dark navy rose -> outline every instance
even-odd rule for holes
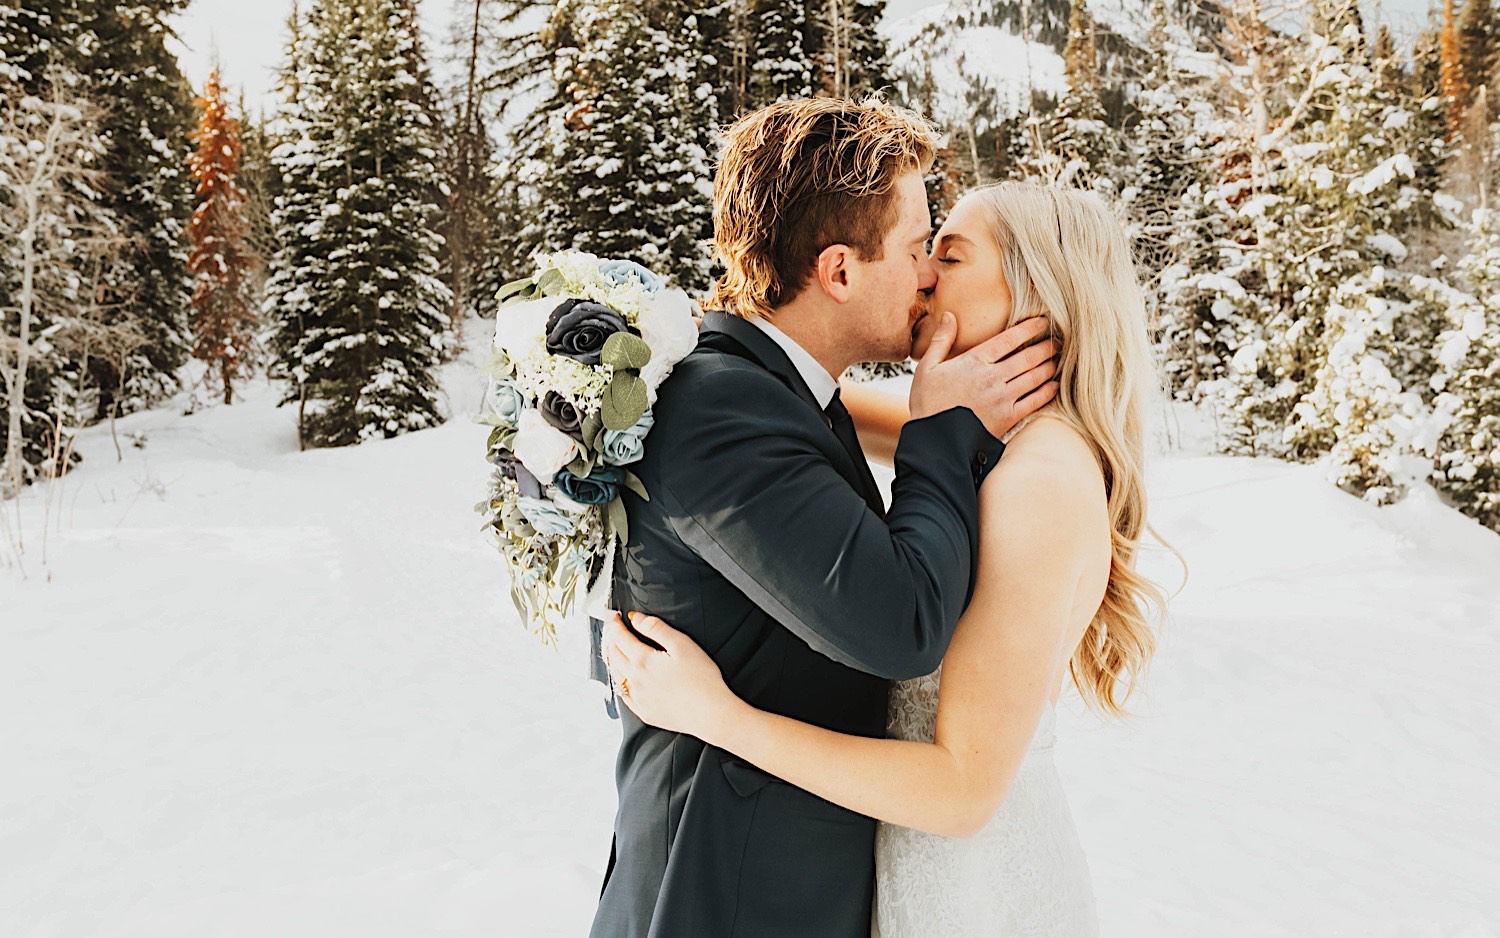
[[[549,317],[546,326],[547,333],[546,348],[549,353],[568,357],[590,366],[599,364],[601,351],[606,340],[615,333],[630,330],[624,318],[612,308],[591,301],[570,299],[558,306]]]
[[[582,427],[585,416],[572,402],[555,391],[548,390],[538,408],[547,423],[577,440],[582,441]]]
[[[625,478],[624,469],[612,466],[599,466],[586,478],[580,478],[565,470],[559,471],[552,482],[564,495],[576,502],[587,505],[604,505],[614,501]]]

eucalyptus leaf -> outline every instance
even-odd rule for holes
[[[575,447],[580,455],[586,459],[592,460],[597,448],[590,446],[587,439],[580,440],[573,436]]]
[[[520,587],[516,585],[512,585],[511,590],[511,598],[514,606],[524,619],[529,621],[533,618],[530,599],[527,593]]]
[[[618,537],[622,543],[628,543],[628,516],[622,500],[617,498],[606,505],[606,515],[611,535]]]
[[[581,446],[591,453],[601,453],[603,449],[603,438],[606,430],[599,412],[589,413],[579,430],[583,438]]]
[[[537,290],[542,295],[551,296],[561,292],[566,283],[563,273],[555,268],[550,268],[541,274],[537,280]]]
[[[484,368],[484,373],[493,378],[498,379],[510,377],[514,372],[513,364],[505,351],[500,349],[494,349]]]
[[[642,481],[634,474],[626,470],[624,473],[623,485],[638,496],[644,501],[650,502],[649,495]]]
[[[564,469],[579,479],[586,479],[592,473],[597,461],[597,454],[587,454],[580,447],[580,453]]]
[[[499,304],[503,306],[510,302],[528,300],[535,297],[537,285],[529,275],[528,277],[506,283],[500,289],[497,295]]]
[[[620,431],[629,429],[638,422],[648,407],[648,400],[646,382],[637,375],[626,372],[617,372],[605,390],[602,398],[601,417],[606,429]]]
[[[639,370],[643,368],[650,362],[652,355],[650,346],[640,337],[628,332],[616,332],[607,339],[601,349],[600,361],[618,370],[630,369]]]

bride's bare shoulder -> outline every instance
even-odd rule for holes
[[[1103,473],[1093,446],[1083,433],[1070,422],[1050,415],[1044,411],[1020,428],[1007,444],[1001,458],[981,488],[981,502],[1008,504],[1021,503],[1037,509],[1046,505],[1057,510],[1078,511],[1088,514],[1105,505],[1106,496]]]

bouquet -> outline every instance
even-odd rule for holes
[[[693,304],[682,290],[665,288],[662,279],[636,263],[569,251],[540,257],[535,275],[502,287],[487,391],[480,421],[493,427],[485,447],[492,470],[488,498],[477,506],[510,573],[514,606],[548,644],[556,641],[558,627],[584,594],[596,615],[608,608],[609,574],[615,542],[627,538],[627,519],[620,492],[628,488],[644,499],[650,496],[628,467],[643,456],[657,390],[676,364],[695,348],[697,333]]]

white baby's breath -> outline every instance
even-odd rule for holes
[[[554,296],[579,298],[603,304],[619,312],[631,326],[638,327],[639,319],[661,294],[652,291],[635,279],[629,277],[622,283],[618,283],[600,273],[600,267],[607,260],[584,252],[571,251],[539,256],[538,263],[540,270],[556,270],[562,277],[561,289]]]
[[[554,391],[566,398],[576,407],[587,413],[594,413],[600,408],[603,393],[613,375],[613,369],[608,365],[588,366],[567,357],[548,353],[544,341],[530,348],[513,362],[516,368],[516,383],[534,402],[543,399],[548,391]]]

